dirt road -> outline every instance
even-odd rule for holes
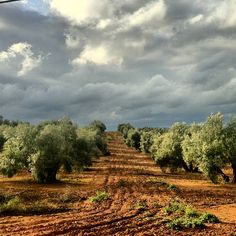
[[[120,235],[159,235],[236,235],[236,211],[235,207],[236,201],[236,187],[229,185],[225,187],[221,185],[213,185],[198,174],[192,174],[187,176],[183,173],[174,174],[163,174],[148,156],[130,148],[125,145],[120,135],[115,133],[107,133],[110,138],[109,145],[111,156],[101,158],[88,170],[77,175],[61,176],[64,184],[50,185],[51,186],[28,184],[20,184],[17,181],[12,183],[8,180],[2,180],[0,184],[6,190],[13,189],[18,191],[29,190],[33,189],[44,194],[54,192],[64,193],[65,191],[76,192],[79,197],[69,212],[46,215],[24,216],[14,216],[0,217],[0,236],[17,235],[95,235],[101,236]],[[193,229],[182,231],[177,231],[169,230],[164,222],[158,218],[158,212],[172,199],[177,197],[184,200],[185,202],[190,203],[198,209],[211,211],[220,217],[223,223],[217,224],[210,224],[204,229]],[[97,203],[92,203],[88,201],[88,197],[94,196],[97,190],[105,191],[110,196],[108,200]],[[160,184],[160,183],[176,184],[176,189],[167,188],[166,184]],[[158,178],[158,185],[152,182]]]

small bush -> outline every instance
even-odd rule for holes
[[[215,215],[208,213],[203,213],[200,218],[201,218],[201,221],[202,219],[204,223],[219,223],[220,221]]]
[[[172,229],[179,230],[187,228],[202,228],[205,226],[204,223],[218,223],[219,221],[217,217],[213,215],[206,213],[202,213],[198,212],[191,207],[193,206],[187,205],[177,200],[173,200],[164,208],[164,212],[168,214],[170,217],[166,219],[167,225],[167,227]]]
[[[12,197],[14,198],[10,198],[10,199],[5,201],[1,207],[0,213],[1,211],[1,213],[6,212],[18,212],[24,210],[25,210],[25,209],[19,197]]]
[[[185,211],[186,206],[184,204],[177,200],[175,200],[171,201],[164,209],[164,212],[168,214],[178,213],[182,213],[182,215]]]
[[[178,190],[178,187],[176,185],[170,184],[168,187],[169,190]]]
[[[1,203],[0,208],[0,215],[23,215],[42,214],[46,214],[56,212],[62,212],[68,210],[68,208],[63,204],[64,205],[60,205],[50,202],[46,200],[26,201],[24,198],[16,196],[12,197],[5,197],[5,200]]]
[[[140,134],[138,130],[136,129],[130,129],[127,134],[126,143],[129,147],[133,147],[138,150],[140,149]]]
[[[179,218],[178,218],[171,220],[167,223],[167,227],[172,229],[179,230],[186,228],[203,228],[204,226],[204,225],[203,221],[198,218],[191,218],[185,217],[181,217]]]
[[[158,185],[163,186],[167,185],[165,186],[169,186],[169,184],[154,177],[151,177],[147,179],[147,183],[155,185],[157,184]]]
[[[135,205],[135,209],[137,209],[139,211],[145,211],[147,208],[148,207],[146,202],[144,201],[140,201]]]
[[[109,197],[109,195],[104,191],[97,191],[95,196],[90,197],[89,200],[90,202],[94,203],[103,201],[108,199]]]

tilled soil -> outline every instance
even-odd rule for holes
[[[122,138],[117,132],[112,132],[107,134],[113,140],[109,142],[109,148],[111,155],[107,157],[103,157],[96,161],[92,167],[78,175],[74,174],[61,176],[62,182],[54,185],[41,185],[26,181],[12,181],[8,179],[1,179],[1,191],[11,192],[16,194],[29,193],[33,192],[45,197],[49,197],[53,194],[61,194],[71,193],[75,194],[76,200],[73,204],[70,211],[61,213],[42,215],[20,216],[10,216],[0,217],[0,235],[6,236],[11,235],[96,235],[100,236],[122,235],[148,235],[213,235],[236,235],[236,187],[233,185],[214,185],[207,181],[199,174],[188,174],[184,173],[170,174],[163,174],[160,170],[153,162],[149,156],[127,147],[123,142]],[[172,199],[179,198],[187,203],[192,204],[197,210],[211,212],[217,215],[222,222],[218,224],[209,224],[203,229],[191,229],[180,231],[171,230],[167,228],[166,224],[161,217],[163,207]],[[97,190],[108,192],[109,199],[101,202],[93,203],[88,200],[89,197],[94,196]],[[168,188],[169,184],[174,184],[177,188]]]

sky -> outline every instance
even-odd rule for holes
[[[174,122],[202,122],[210,113],[221,112],[228,118],[236,114],[236,0],[197,0],[193,1],[185,0],[72,0],[29,0],[0,5],[0,114],[9,119],[30,121],[36,123],[46,119],[57,119],[66,115],[80,125],[84,125],[96,119],[101,120],[107,125],[108,129],[115,129],[119,123],[129,122],[138,127],[151,126],[157,127],[164,126],[169,126]]]

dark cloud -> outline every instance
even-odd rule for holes
[[[119,122],[131,122],[138,126],[167,126],[176,121],[183,121],[190,122],[203,120],[211,112],[223,111],[226,117],[236,113],[235,107],[236,99],[236,33],[234,24],[224,25],[227,20],[221,22],[214,10],[219,2],[213,0],[206,3],[183,0],[176,1],[172,0],[163,1],[165,6],[160,14],[165,13],[164,17],[154,18],[145,18],[143,12],[148,9],[148,4],[155,4],[161,1],[135,1],[127,0],[122,3],[118,1],[110,1],[113,11],[112,15],[108,15],[109,25],[97,26],[100,19],[81,25],[69,23],[68,19],[52,14],[42,15],[36,12],[23,10],[19,7],[6,6],[0,8],[0,51],[7,51],[10,46],[20,42],[26,42],[32,46],[31,50],[35,57],[42,56],[42,62],[22,77],[16,76],[23,59],[17,58],[8,62],[0,61],[0,114],[11,119],[20,119],[37,122],[43,119],[52,119],[67,115],[81,124],[85,124],[94,119],[100,119],[107,123],[109,128],[115,128]],[[139,23],[133,27],[128,21],[134,14]],[[118,63],[121,58],[123,63]]]

